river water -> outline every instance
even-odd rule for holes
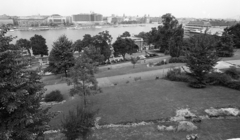
[[[100,32],[107,30],[112,37],[113,38],[112,43],[116,40],[116,38],[124,32],[127,31],[132,35],[135,35],[143,31],[146,32],[150,31],[152,27],[156,27],[159,25],[157,24],[148,24],[145,26],[139,26],[139,25],[128,27],[118,26],[120,27],[103,27],[99,29],[90,29],[92,28],[75,30],[63,29],[54,30],[40,31],[18,31],[8,32],[7,35],[12,35],[18,37],[12,42],[15,43],[19,38],[29,39],[36,34],[41,35],[46,39],[46,43],[48,47],[48,50],[51,51],[53,42],[55,42],[60,36],[65,34],[69,39],[70,40],[74,42],[75,41],[78,39],[82,39],[85,34],[89,34],[93,36],[99,33]]]

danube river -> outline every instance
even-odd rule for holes
[[[70,40],[74,42],[75,41],[78,39],[82,39],[85,34],[89,34],[93,36],[99,33],[100,32],[107,30],[113,38],[112,43],[116,40],[116,38],[124,32],[127,31],[132,35],[135,35],[143,31],[146,32],[150,31],[152,27],[156,27],[159,25],[157,24],[148,24],[144,26],[134,25],[136,26],[126,27],[121,26],[115,27],[103,27],[99,29],[90,29],[92,28],[75,30],[65,29],[52,30],[42,31],[18,31],[8,32],[7,35],[12,35],[18,37],[12,42],[15,43],[19,38],[29,39],[36,34],[41,35],[46,39],[46,43],[48,47],[49,51],[51,51],[53,42],[55,42],[60,36],[65,34]]]

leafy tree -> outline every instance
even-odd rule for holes
[[[115,55],[121,54],[125,61],[125,56],[126,54],[130,54],[131,55],[135,50],[135,44],[133,40],[129,38],[120,38],[120,37],[114,42],[113,46]]]
[[[73,45],[74,51],[78,51],[80,53],[84,48],[83,47],[83,43],[81,39],[79,39],[75,41]]]
[[[215,49],[216,42],[212,35],[203,34],[201,35],[196,35],[190,38],[189,42],[191,46],[192,47],[189,47],[186,53],[187,62],[186,64],[189,69],[191,73],[189,74],[197,81],[190,83],[190,86],[197,87],[197,86],[201,87],[205,87],[205,76],[211,71],[218,60],[217,53]]]
[[[232,35],[233,37],[234,47],[236,48],[240,48],[240,23],[237,24],[232,26],[224,29],[224,33],[225,31],[228,35]]]
[[[74,59],[72,46],[72,42],[68,40],[68,38],[64,35],[63,35],[59,37],[57,41],[53,43],[53,48],[50,53],[49,60],[49,65],[47,69],[46,67],[46,71],[48,71],[58,74],[56,73],[64,72],[66,77],[68,76],[67,73],[67,72],[74,64]]]
[[[103,63],[104,57],[100,52],[99,49],[94,47],[94,45],[93,47],[92,45],[84,49],[84,53],[88,56],[87,57],[93,60],[94,64],[99,65],[102,61]]]
[[[20,47],[21,48],[23,48],[27,50],[29,55],[31,56],[31,50],[30,52],[31,46],[31,42],[29,40],[25,39],[20,39],[16,41],[16,45]]]
[[[34,36],[30,38],[31,46],[32,46],[32,50],[34,55],[41,55],[42,58],[43,56],[44,55],[48,55],[48,47],[47,47],[45,38],[44,38],[40,35],[34,35]]]
[[[131,57],[131,63],[133,64],[133,68],[135,68],[135,64],[138,62],[139,58],[137,57]]]
[[[170,56],[173,57],[179,57],[181,53],[183,42],[183,37],[184,31],[182,27],[182,25],[179,26],[175,29],[173,29],[173,34],[169,41],[169,48]]]
[[[163,14],[162,19],[163,27],[161,28],[159,28],[159,33],[162,35],[161,42],[160,52],[166,52],[164,51],[169,50],[169,44],[170,40],[174,39],[177,39],[178,42],[183,39],[183,29],[181,25],[179,27],[178,22],[178,20],[172,15],[168,13],[164,15]],[[175,41],[177,40],[173,40]],[[174,36],[176,37],[173,37]]]
[[[26,68],[26,64],[22,61],[22,57],[20,53],[20,47],[16,46],[13,49],[10,43],[14,38],[10,36],[4,36],[8,29],[2,29],[0,33],[0,96],[0,139],[3,140],[15,139],[18,140],[29,140],[34,138],[34,133],[38,136],[42,135],[46,129],[47,125],[51,118],[51,114],[48,114],[48,108],[44,109],[40,106],[40,102],[42,98],[43,93],[45,92],[43,84],[40,80],[40,76],[34,71],[28,70]]]
[[[92,45],[93,41],[93,39],[91,35],[87,34],[85,34],[82,40],[82,48],[85,48],[89,46],[90,45]]]
[[[234,48],[233,45],[234,45],[233,41],[232,36],[227,34],[228,33],[223,33],[223,35],[221,36],[219,41],[218,42],[216,46],[217,51],[217,55],[220,57],[229,57],[233,56],[234,52]]]
[[[97,81],[94,75],[96,73],[97,69],[96,64],[94,64],[94,61],[88,57],[85,53],[82,53],[81,56],[78,57],[73,68],[71,68],[70,73],[71,79],[69,82],[69,84],[73,84],[73,88],[70,91],[70,93],[73,97],[73,95],[77,94],[84,97],[83,98],[84,108],[88,107],[87,106],[87,96],[90,95],[95,94],[97,93],[99,88],[98,89]]]
[[[119,37],[130,37],[132,35],[127,31],[126,31]]]
[[[92,45],[99,49],[101,54],[105,57],[104,58],[105,61],[108,60],[108,62],[111,55],[111,45],[112,37],[109,33],[108,31],[102,31],[104,32],[100,32],[97,36],[96,34],[93,38],[92,36]]]

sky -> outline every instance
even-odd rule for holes
[[[151,17],[156,16],[162,16],[163,14],[170,13],[178,18],[186,17],[201,18],[235,18],[240,19],[240,0],[1,0],[0,9],[0,15],[4,14],[12,16],[17,16],[42,15],[46,15],[59,14],[63,16],[70,16],[74,14],[84,13],[88,13],[93,12],[102,14],[104,16],[109,16],[113,14],[120,16],[124,14],[127,16],[139,16],[150,15]]]

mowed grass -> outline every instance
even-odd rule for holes
[[[212,107],[226,107],[230,105],[233,106],[239,106],[240,98],[240,92],[236,90],[231,89],[218,86],[210,86],[204,89],[197,89],[189,88],[186,83],[178,82],[174,82],[161,79],[159,80],[143,81],[110,87],[102,89],[104,93],[100,93],[89,98],[91,100],[93,109],[99,109],[97,116],[101,117],[100,124],[121,123],[143,121],[154,120],[168,118],[174,116],[177,109],[184,108],[188,108],[194,113],[198,115],[203,115],[205,109]],[[53,106],[51,110],[54,111],[62,111],[63,113],[59,115],[51,121],[50,125],[54,128],[58,128],[62,119],[62,115],[68,113],[69,110],[75,109],[76,106],[81,104],[81,98],[79,97],[72,100],[69,99],[66,103]]]

